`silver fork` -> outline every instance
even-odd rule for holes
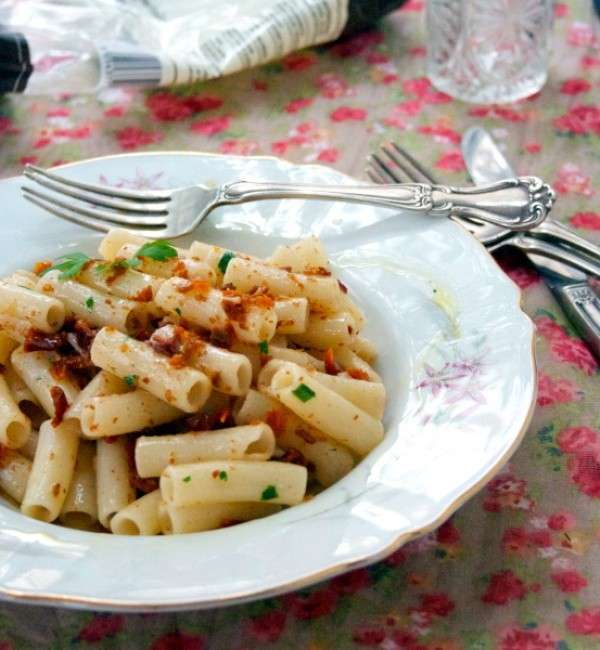
[[[363,203],[382,207],[448,216],[468,213],[484,221],[515,230],[527,230],[542,222],[554,203],[554,191],[537,177],[521,177],[483,186],[458,188],[424,182],[417,182],[376,187],[371,185],[341,186],[234,181],[212,189],[202,185],[166,190],[132,190],[89,184],[69,179],[29,164],[23,172],[27,178],[51,192],[28,186],[21,187],[25,198],[59,217],[96,230],[107,231],[115,225],[156,238],[175,237],[189,233],[217,206],[264,199],[311,198]]]
[[[520,249],[526,253],[536,253],[549,258],[565,262],[589,274],[600,277],[600,262],[596,263],[593,259],[581,256],[551,241],[532,236],[531,231],[522,234],[506,229],[500,236],[496,225],[481,222],[459,214],[450,217],[465,227],[482,243],[491,251],[506,245],[510,245]],[[393,142],[383,145],[378,153],[374,153],[369,156],[366,169],[367,174],[372,181],[379,184],[400,183],[407,179],[417,182],[425,181],[432,184],[438,184],[436,177],[403,148]],[[594,255],[596,247],[574,234],[574,240],[566,242],[580,248],[580,241],[584,244],[583,252]],[[536,231],[545,228],[543,224],[535,228]]]

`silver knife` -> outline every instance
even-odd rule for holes
[[[528,253],[527,256],[541,273],[562,308],[592,352],[600,359],[600,299],[588,284],[586,275],[567,264],[539,255]],[[514,177],[515,173],[502,153],[487,133],[481,129],[476,129],[487,137],[474,138],[472,130],[463,140],[463,154],[469,174],[476,185]]]

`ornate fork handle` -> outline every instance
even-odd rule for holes
[[[554,193],[551,188],[536,177],[521,177],[484,186],[464,188],[420,183],[397,184],[382,186],[363,185],[334,187],[326,185],[271,183],[244,181],[238,181],[223,185],[216,203],[227,204],[266,199],[299,198],[326,199],[370,204],[377,206],[434,214],[442,216],[469,216],[513,230],[527,230],[542,222],[554,203]]]

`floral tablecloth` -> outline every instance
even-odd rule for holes
[[[121,648],[147,650],[251,649],[256,648],[323,650],[368,647],[409,650],[578,650],[600,648],[600,386],[597,363],[574,333],[537,273],[521,258],[505,252],[499,261],[523,292],[523,307],[538,325],[539,403],[524,443],[507,466],[476,496],[437,531],[411,543],[382,562],[297,593],[248,605],[210,611],[162,615],[103,614],[0,604],[0,649]],[[556,45],[550,81],[541,94],[512,106],[468,106],[434,90],[424,76],[425,41],[422,26],[423,1],[412,0],[377,29],[337,45],[295,53],[278,62],[217,82],[151,94],[109,89],[96,98],[0,99],[1,175],[15,175],[27,161],[47,165],[123,151],[200,150],[239,154],[270,153],[298,162],[320,162],[362,177],[365,155],[385,139],[396,138],[453,182],[464,179],[464,164],[458,147],[462,131],[474,123],[485,125],[503,145],[521,173],[535,173],[552,181],[561,198],[554,214],[592,239],[600,241],[600,180],[600,47],[589,1],[579,0],[556,4]],[[139,178],[140,187],[153,180]]]

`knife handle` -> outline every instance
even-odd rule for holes
[[[577,282],[554,286],[553,293],[568,317],[573,324],[596,358],[600,359],[600,299],[591,287],[585,282]]]

